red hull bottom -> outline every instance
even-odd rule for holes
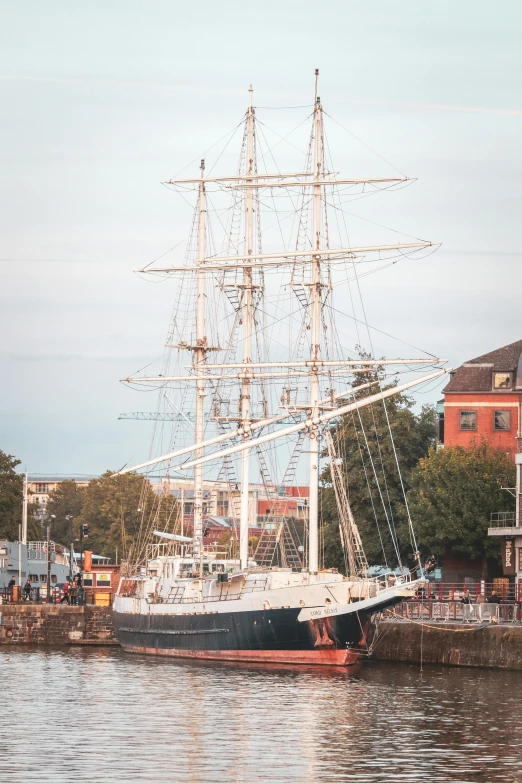
[[[309,650],[232,650],[214,651],[171,649],[160,649],[149,647],[143,647],[123,645],[125,651],[134,653],[181,658],[196,658],[206,660],[288,664],[346,666],[355,665],[361,654],[353,650],[333,650],[329,649]]]

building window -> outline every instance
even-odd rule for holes
[[[511,428],[511,414],[509,410],[495,410],[494,413],[494,430],[509,431]]]
[[[476,431],[476,423],[477,411],[468,411],[460,410],[460,431]]]
[[[511,373],[505,372],[495,372],[493,375],[493,388],[497,390],[502,390],[511,389],[512,385],[512,380]]]
[[[36,486],[36,491],[37,493],[48,494],[48,484],[44,483],[37,483]]]

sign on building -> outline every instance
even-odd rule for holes
[[[504,575],[507,576],[515,575],[515,554],[514,539],[505,538],[507,539],[501,539],[501,551],[503,571]]]

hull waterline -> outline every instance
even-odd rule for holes
[[[299,622],[300,608],[231,612],[213,612],[186,615],[125,613],[113,612],[115,629],[122,647],[127,652],[169,657],[244,662],[344,666],[353,665],[366,651],[367,636],[372,625],[372,615],[380,609],[385,608],[384,604],[371,610]],[[387,607],[396,603],[401,599],[391,597],[386,603]]]

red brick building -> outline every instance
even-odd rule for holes
[[[451,373],[451,379],[444,391],[443,411],[438,404],[439,424],[439,438],[442,444],[448,447],[456,445],[469,448],[473,442],[487,441],[491,445],[509,454],[516,464],[516,512],[501,512],[493,515],[489,535],[499,537],[502,543],[503,568],[505,576],[514,576],[518,591],[522,590],[522,339],[508,345],[468,361]]]
[[[522,339],[509,345],[468,361],[451,373],[451,380],[444,390],[443,441],[445,446],[460,445],[468,448],[473,441],[486,440],[494,447],[511,454],[514,460],[518,450],[517,443],[522,405]]]

